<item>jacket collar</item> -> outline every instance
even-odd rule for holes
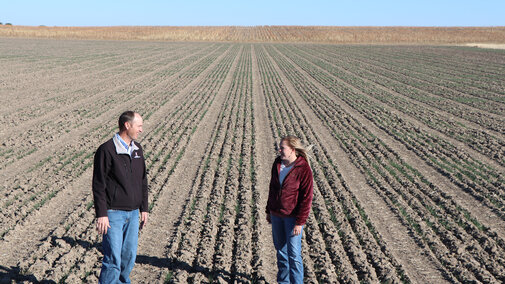
[[[293,168],[295,168],[303,165],[308,163],[307,162],[306,159],[301,156],[298,156],[294,163]],[[277,167],[277,172],[279,172],[281,163],[282,161],[279,155],[276,159]]]
[[[113,140],[113,141],[116,151],[117,154],[125,154],[130,155],[130,154],[124,147],[119,140],[116,135],[114,135]],[[132,148],[131,151],[132,152],[139,149],[135,142],[134,142],[130,144]]]

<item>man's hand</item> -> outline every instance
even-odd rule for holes
[[[148,219],[148,217],[149,213],[147,212],[141,212],[141,218],[140,229],[141,231],[146,224]]]
[[[269,214],[267,214],[266,217],[267,222],[270,224],[271,224],[271,215]]]
[[[293,231],[293,235],[297,236],[298,235],[301,233],[302,229],[302,225],[295,225]]]
[[[103,235],[107,233],[108,228],[112,227],[109,224],[109,220],[107,216],[104,217],[98,217],[97,220],[97,229],[99,234]]]

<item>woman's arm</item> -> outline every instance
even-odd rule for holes
[[[313,196],[313,177],[312,170],[308,164],[299,175],[300,180],[299,193],[299,209],[298,213],[296,217],[296,225],[304,225],[307,219],[310,212]]]

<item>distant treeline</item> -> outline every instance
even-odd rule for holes
[[[8,24],[0,26],[0,37],[45,38],[70,39],[126,40],[161,41],[179,41],[206,42],[210,41],[229,42],[301,42],[345,44],[392,44],[396,43],[405,44],[442,44],[483,43],[505,43],[505,27],[368,27],[303,26],[255,26],[251,27],[229,26],[210,27],[206,26],[128,26],[106,27],[57,27],[35,26],[5,26]]]

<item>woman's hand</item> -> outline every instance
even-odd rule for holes
[[[293,235],[297,236],[298,235],[302,232],[302,230],[303,226],[301,225],[295,225],[293,231]]]
[[[267,222],[270,224],[271,224],[271,218],[270,214],[267,214],[266,217]]]

